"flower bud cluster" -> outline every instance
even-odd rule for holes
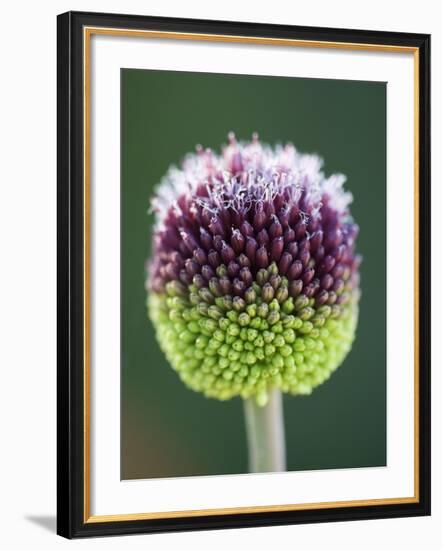
[[[348,211],[349,194],[343,191],[341,176],[323,177],[317,157],[298,154],[292,145],[273,150],[260,144],[256,136],[250,144],[237,143],[233,135],[220,157],[207,150],[198,149],[197,154],[186,158],[181,171],[172,170],[160,187],[153,203],[157,215],[152,258],[147,265],[148,310],[160,345],[171,365],[188,387],[207,396],[223,400],[236,396],[255,397],[260,405],[266,404],[269,387],[277,387],[290,394],[307,394],[327,379],[342,362],[351,348],[357,324],[359,292],[359,259],[354,250],[358,230]]]

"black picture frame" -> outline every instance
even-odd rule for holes
[[[430,190],[430,35],[420,34],[306,27],[94,13],[69,12],[58,16],[57,65],[58,199],[57,244],[58,258],[57,311],[58,317],[57,340],[57,392],[57,456],[57,533],[67,538],[210,529],[265,526],[302,523],[430,515]],[[419,288],[418,331],[419,335],[418,374],[419,398],[418,419],[419,439],[418,498],[416,502],[268,512],[97,522],[88,522],[85,512],[85,475],[84,404],[88,397],[84,382],[84,192],[84,81],[83,30],[88,26],[175,32],[334,42],[345,44],[360,44],[402,46],[414,48],[419,60],[419,118],[418,137],[419,147],[418,200],[419,226],[419,255],[418,260]]]

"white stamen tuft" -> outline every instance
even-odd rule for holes
[[[188,154],[183,160],[181,169],[172,166],[157,187],[155,196],[151,202],[151,208],[156,216],[156,229],[162,229],[168,212],[172,205],[178,216],[182,212],[176,201],[182,196],[193,202],[193,208],[197,205],[206,209],[215,216],[222,209],[229,208],[236,212],[249,210],[253,204],[260,204],[273,199],[279,194],[284,194],[288,200],[294,203],[299,201],[304,192],[304,200],[309,204],[312,217],[320,216],[323,196],[327,196],[329,205],[339,213],[344,214],[352,200],[352,194],[342,188],[346,178],[341,174],[335,174],[326,179],[322,171],[323,161],[318,155],[298,153],[293,144],[277,145],[273,148],[260,142],[257,133],[253,134],[251,142],[237,141],[234,133],[230,132],[228,136],[229,143],[223,149],[219,156],[210,149],[204,149],[201,145],[197,145],[195,154]],[[199,195],[202,184],[205,185],[206,195]]]

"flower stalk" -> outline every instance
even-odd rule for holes
[[[285,437],[282,394],[279,389],[274,388],[268,391],[268,399],[266,405],[261,405],[257,403],[256,399],[251,398],[244,400],[244,409],[246,430],[248,446],[249,466],[249,471],[253,473],[276,472],[282,472],[286,470],[286,458]]]

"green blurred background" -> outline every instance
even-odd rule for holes
[[[121,479],[243,473],[247,471],[247,452],[241,399],[237,398],[227,402],[210,400],[187,389],[167,363],[156,342],[152,326],[146,316],[144,280],[144,263],[150,252],[152,217],[147,212],[153,189],[172,163],[177,164],[197,143],[218,150],[232,129],[240,139],[249,139],[256,130],[264,143],[293,142],[300,152],[317,152],[325,159],[325,173],[342,172],[348,176],[347,188],[354,194],[353,214],[360,226],[359,250],[362,254],[360,320],[355,343],[347,359],[328,381],[307,397],[284,396],[284,405],[289,470],[384,466],[386,462],[386,83],[155,71],[123,69],[121,73],[122,212],[121,287],[122,354],[121,359]]]

